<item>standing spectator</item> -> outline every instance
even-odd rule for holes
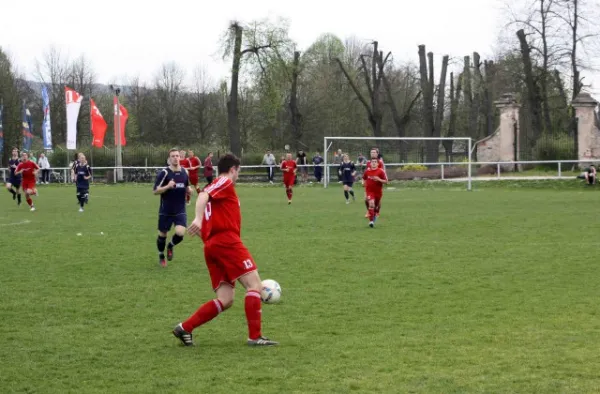
[[[49,184],[50,174],[50,164],[48,159],[45,155],[44,153],[40,153],[38,164],[41,170],[41,175],[40,184]]]
[[[207,183],[207,186],[211,184],[213,180],[213,167],[212,162],[213,152],[209,152],[207,157],[205,158],[204,163],[204,175],[206,179]]]
[[[302,176],[302,180],[303,182],[307,182],[308,176],[308,169],[307,164],[308,166],[307,156],[306,154],[303,150],[299,149],[297,155],[296,162],[299,167],[300,167],[300,171]]]
[[[263,158],[262,164],[267,165],[267,170],[268,180],[270,184],[273,184],[274,176],[274,166],[276,165],[276,161],[275,157],[271,151],[272,150],[267,150]]]
[[[29,158],[30,158],[29,160],[37,164],[37,158],[35,157],[35,153],[33,152],[29,152]]]
[[[322,179],[323,172],[323,168],[321,165],[324,161],[322,157],[319,152],[316,152],[315,156],[313,157],[312,161],[314,165],[314,175],[318,183],[319,182],[320,183]]]

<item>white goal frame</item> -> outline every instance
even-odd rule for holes
[[[332,136],[324,136],[324,142],[323,157],[324,159],[323,184],[326,189],[329,183],[330,169],[334,164],[327,163],[327,153],[333,141],[340,140],[353,140],[382,141],[386,140],[405,141],[432,141],[430,140],[441,141],[449,140],[458,141],[467,141],[468,148],[467,173],[467,190],[472,191],[472,153],[474,146],[471,137],[371,137],[354,137]],[[441,165],[446,163],[414,163],[414,164],[431,165]],[[411,163],[388,163],[391,165],[405,165]],[[446,164],[456,164],[454,163],[448,163]]]

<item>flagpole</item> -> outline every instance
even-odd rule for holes
[[[116,150],[116,166],[117,180],[122,182],[122,148],[121,141],[120,118],[120,104],[119,95],[122,90],[118,87],[111,85],[111,87],[115,93],[116,101],[116,109],[115,107],[117,118],[116,123],[116,137],[115,135],[117,145]]]
[[[94,164],[93,163],[93,153],[94,149],[93,138],[93,134],[92,113],[92,106],[91,89],[90,87],[89,94],[89,127],[91,143],[90,148],[90,161],[92,170],[91,173],[91,177],[92,183],[94,182],[93,173]]]

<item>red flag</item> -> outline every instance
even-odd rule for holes
[[[115,145],[117,145],[117,128],[116,126],[118,121],[118,117],[120,117],[120,136],[121,146],[126,146],[125,128],[128,117],[128,113],[125,107],[119,103],[120,113],[117,113],[117,98],[115,95],[114,100],[114,121]]]
[[[91,118],[92,130],[93,139],[92,146],[101,148],[104,144],[104,140],[105,134],[107,128],[107,124],[95,103],[92,99],[90,99],[91,115],[90,113]]]

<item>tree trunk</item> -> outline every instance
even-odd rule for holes
[[[486,125],[485,129],[486,131],[486,136],[491,135],[494,131],[494,117],[493,100],[494,94],[493,89],[494,73],[495,71],[494,66],[494,62],[490,60],[491,61],[484,61],[485,82],[484,83],[484,106]]]
[[[461,81],[462,79],[462,75],[459,75],[455,91],[454,84],[453,72],[450,75],[450,117],[449,121],[447,137],[454,137],[455,135],[456,124],[458,113],[458,106],[460,98],[462,85]],[[451,162],[453,158],[452,152],[453,146],[453,140],[445,140],[443,144],[446,154],[446,161]]]
[[[481,71],[480,55],[475,51],[473,54],[473,68],[472,95],[472,100],[469,118],[469,127],[474,133],[477,139],[481,138],[482,136],[480,125],[481,97],[482,76]]]
[[[242,33],[243,35],[242,27],[237,24],[233,24],[231,27],[234,31],[235,35],[233,59],[231,85],[230,95],[227,103],[228,121],[228,127],[231,152],[241,158],[241,144],[239,118],[238,99],[238,92],[239,76],[241,57]]]
[[[302,116],[299,111],[298,107],[297,92],[299,72],[299,66],[300,52],[295,50],[294,55],[292,75],[292,81],[289,108],[290,108],[292,133],[295,148],[298,148],[302,135],[301,124],[302,120]]]
[[[530,113],[530,118],[532,134],[532,140],[537,141],[541,133],[542,128],[541,113],[541,102],[537,84],[534,79],[533,72],[533,67],[530,52],[531,51],[526,39],[524,30],[520,29],[517,34],[520,44],[521,51],[524,68],[525,80],[527,91],[527,100]]]
[[[433,94],[432,83],[434,82],[428,79],[432,74],[430,69],[428,77],[427,57],[426,59],[425,45],[419,45],[418,49],[419,59],[419,68],[421,89],[423,93],[424,108],[423,113],[423,137],[431,137],[434,132]],[[426,144],[427,148],[426,162],[435,162],[436,153],[431,148],[431,143]]]
[[[468,108],[467,121],[467,135],[472,138],[477,138],[477,131],[472,128],[472,124],[471,115],[473,104],[472,82],[471,73],[471,65],[470,56],[464,56],[463,61],[463,73],[462,73],[464,96],[464,106]]]

